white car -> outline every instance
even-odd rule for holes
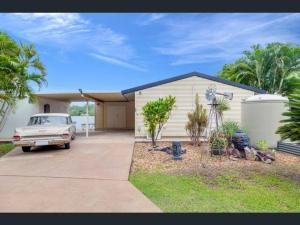
[[[32,147],[36,146],[57,145],[64,145],[65,149],[69,149],[71,140],[75,139],[76,128],[69,114],[57,113],[43,113],[41,114],[36,114],[30,117],[28,125],[24,127],[16,128],[15,133],[13,137],[13,143],[17,146],[21,146],[24,153],[25,152],[30,152]]]

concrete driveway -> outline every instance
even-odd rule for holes
[[[71,143],[71,149],[67,150],[54,147],[39,148],[29,153],[23,153],[19,147],[15,149],[0,159],[0,212],[160,212],[160,209],[156,206],[129,182],[128,178],[132,156],[134,140],[133,133],[128,131],[116,132],[109,132],[96,132],[88,138],[81,136]]]

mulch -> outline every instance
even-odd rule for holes
[[[151,147],[151,143],[135,143],[131,172],[139,171],[139,170],[155,172],[161,172],[173,174],[199,174],[208,177],[215,177],[228,171],[246,175],[252,172],[261,173],[261,174],[268,173],[284,177],[290,178],[300,183],[300,157],[286,153],[280,152],[277,151],[275,157],[277,159],[270,164],[266,164],[260,161],[241,159],[236,159],[234,160],[226,156],[211,156],[209,152],[209,146],[205,143],[203,143],[199,146],[194,146],[187,142],[182,142],[182,149],[186,149],[186,153],[182,155],[182,160],[173,160],[172,155],[166,153],[161,151],[148,151]],[[171,142],[158,142],[159,147],[162,148],[171,146]]]

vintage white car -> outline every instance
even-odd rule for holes
[[[57,113],[44,113],[40,114],[36,114],[31,117],[27,126],[18,128],[15,129],[15,133],[13,137],[13,143],[17,146],[21,146],[24,152],[30,152],[32,147],[36,146],[57,145],[64,145],[65,149],[69,149],[71,140],[75,139],[76,128],[69,114]]]

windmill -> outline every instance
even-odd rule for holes
[[[207,100],[207,101],[211,102],[207,105],[210,105],[210,107],[208,119],[208,126],[206,130],[206,138],[207,136],[207,139],[211,132],[214,128],[215,127],[217,131],[219,130],[222,125],[222,119],[219,114],[217,110],[218,103],[217,102],[217,96],[224,96],[225,99],[232,100],[233,98],[233,93],[231,92],[225,92],[221,93],[217,91],[216,87],[209,87],[206,91],[205,96]]]

